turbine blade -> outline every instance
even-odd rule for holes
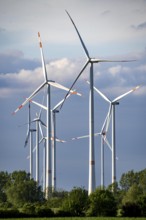
[[[111,118],[112,104],[110,104],[108,114],[106,125],[105,130],[106,134],[108,131],[108,130]]]
[[[28,125],[26,138],[24,146],[25,148],[27,146],[30,135],[30,131],[31,119],[31,114],[30,103],[29,101],[28,110]]]
[[[64,102],[65,98],[63,99],[58,103],[56,104],[52,110],[53,111],[57,109],[59,107],[60,107],[63,102]],[[67,97],[66,98],[66,99],[70,97],[71,93],[69,93]]]
[[[26,138],[24,146],[25,148],[27,146],[30,135],[30,130],[28,130],[26,137]]]
[[[39,118],[40,123],[45,127],[47,127],[45,123],[40,119]]]
[[[41,123],[39,123],[39,128],[42,138],[44,137],[43,131],[41,125]]]
[[[108,141],[106,137],[105,136],[104,140],[107,145],[112,152],[112,148]]]
[[[65,143],[67,141],[63,140],[60,139],[56,138],[55,138],[56,141],[61,143]],[[54,137],[51,137],[51,140],[54,140]]]
[[[23,103],[12,113],[13,115],[17,112],[29,101],[38,93],[41,89],[42,88],[45,86],[46,82],[44,83],[35,90]]]
[[[108,113],[107,113],[106,117],[102,126],[101,131],[101,135],[104,131],[105,133],[105,128],[107,123],[108,117]]]
[[[62,108],[65,101],[68,95],[77,81],[78,79],[81,75],[84,70],[87,66],[89,62],[89,60],[88,60],[83,67],[80,72],[71,86],[65,97],[63,102],[60,107],[60,110]]]
[[[137,60],[112,60],[100,59],[92,58],[89,60],[93,63],[106,62],[132,62]]]
[[[81,94],[76,92],[77,91],[71,90],[70,90],[70,89],[66,87],[61,85],[61,84],[51,81],[48,81],[48,85],[49,83],[50,85],[58,88],[63,90],[68,91],[69,91],[69,89],[71,94],[75,94],[81,96]]]
[[[108,102],[111,103],[110,99],[109,99],[99,90],[94,86],[95,87],[93,87],[96,92],[104,99]],[[91,83],[89,81],[85,81],[89,84]]]
[[[40,33],[38,32],[39,43],[41,55],[42,65],[43,72],[45,81],[47,82],[48,81],[47,76],[46,66],[45,63],[43,51],[42,44],[40,36]]]
[[[42,107],[40,108],[40,112],[39,112],[39,118],[41,118],[42,110],[43,109]],[[42,105],[44,104],[44,100],[45,100],[45,92],[44,92],[44,94],[43,94]],[[45,91],[45,90],[44,90]]]
[[[33,100],[31,100],[29,101],[36,105],[46,110],[47,110],[47,107]]]
[[[140,86],[136,86],[136,87],[125,93],[119,96],[112,101],[112,103],[118,101],[127,95],[137,90]]]
[[[72,139],[72,140],[76,140],[85,138],[89,138],[89,135],[83,135],[85,136],[81,136],[73,138]],[[100,133],[95,133],[94,136],[96,136],[100,135]]]
[[[68,15],[77,33],[83,48],[85,53],[88,58],[89,60],[90,58],[90,57],[87,49],[85,45],[79,32],[73,20],[67,10],[66,11],[66,12]]]

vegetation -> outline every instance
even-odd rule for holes
[[[30,175],[24,171],[16,171],[10,174],[6,172],[0,172],[0,218],[17,217],[80,217],[84,217],[88,220],[88,217],[114,217],[118,216],[125,217],[146,217],[146,169],[139,172],[134,172],[133,170],[123,174],[119,182],[104,189],[98,188],[89,196],[87,190],[83,188],[78,187],[74,187],[70,192],[64,191],[59,191],[53,192],[51,197],[47,200],[45,200],[44,195],[40,186],[32,179],[30,179]]]

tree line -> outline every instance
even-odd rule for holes
[[[32,179],[30,179],[30,175],[24,171],[15,171],[11,173],[5,172],[0,172],[0,217],[35,217],[72,216],[109,216],[113,217],[117,216],[130,217],[146,217],[146,169],[138,172],[135,172],[132,170],[126,173],[122,174],[120,181],[114,184],[104,188],[97,187],[95,191],[88,196],[87,190],[83,187],[75,187],[70,191],[60,190],[53,192],[48,200],[46,200],[43,192],[41,186],[38,186],[37,182]]]

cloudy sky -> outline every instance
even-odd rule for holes
[[[65,10],[69,12],[77,26],[84,41],[91,57],[99,58],[122,59],[135,59],[135,62],[125,63],[103,63],[94,65],[94,85],[104,93],[111,100],[138,85],[141,85],[140,89],[124,98],[120,101],[120,105],[116,107],[116,131],[117,181],[120,178],[122,173],[132,170],[138,171],[146,168],[146,162],[145,158],[146,152],[145,126],[146,116],[146,15],[146,0],[129,0],[125,1],[115,0],[62,0],[58,1],[54,0],[4,0],[0,0],[0,113],[1,117],[0,130],[0,170],[11,172],[15,170],[24,170],[29,171],[29,161],[27,157],[29,154],[29,145],[24,149],[24,144],[26,135],[28,115],[28,104],[14,116],[10,114],[44,81],[41,64],[41,59],[37,35],[37,32],[40,31],[48,74],[48,78],[57,82],[69,88],[86,61],[85,55],[75,30],[66,13]],[[74,87],[82,94],[82,97],[74,96],[70,97],[66,102],[57,117],[57,136],[67,141],[65,144],[57,143],[57,188],[70,189],[74,186],[81,186],[88,187],[88,139],[83,139],[76,141],[71,141],[72,137],[88,134],[88,99],[89,85],[84,81],[89,78],[89,69],[88,66]],[[99,133],[108,109],[108,104],[95,92],[95,131]],[[105,145],[105,175],[106,185],[111,184],[111,152]],[[95,137],[96,173],[96,185],[100,186],[100,138]],[[56,89],[52,89],[52,107],[64,97],[67,92]],[[39,110],[38,107],[32,105],[32,119]],[[33,99],[40,102],[44,93],[43,91]],[[111,143],[111,134],[109,129],[108,139]],[[45,119],[45,112],[42,111],[42,119]],[[40,146],[41,154],[43,147]]]

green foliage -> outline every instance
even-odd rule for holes
[[[119,181],[121,189],[125,191],[126,193],[133,185],[137,185],[142,191],[142,192],[146,193],[146,169],[143,170],[139,172],[134,172],[133,170],[128,172],[129,173],[122,174],[120,181]]]
[[[122,210],[123,216],[146,216],[146,169],[143,170],[139,172],[130,171],[126,174],[123,174],[121,178],[120,183],[122,187],[123,195],[122,202],[121,200]],[[130,210],[134,209],[133,211]],[[135,209],[134,208],[135,206]]]
[[[7,217],[11,216],[22,217],[53,217],[51,216],[60,217],[75,216],[79,217],[86,216],[116,216],[116,214],[119,216],[124,216],[138,217],[136,216],[146,217],[146,169],[139,172],[134,172],[133,170],[123,174],[119,182],[109,186],[107,189],[97,189],[89,196],[84,188],[77,187],[73,188],[70,192],[62,191],[56,191],[52,193],[52,189],[50,189],[50,196],[48,200],[44,200],[44,195],[41,189],[33,179],[30,179],[30,175],[24,171],[16,171],[10,174],[6,172],[0,172],[0,217]]]
[[[46,201],[46,206],[50,208],[57,209],[55,208],[60,208],[62,205],[64,199],[67,198],[68,194],[68,192],[66,191],[56,191],[54,192],[53,192],[51,197]]]
[[[10,179],[10,175],[6,172],[0,172],[0,203],[5,203],[7,199],[6,193],[6,189],[9,183]]]
[[[138,203],[132,202],[129,202],[125,203],[122,207],[122,216],[125,217],[140,217],[141,215],[141,209]]]
[[[131,203],[134,201],[135,203],[139,200],[139,196],[140,197],[142,193],[140,188],[135,182],[129,189],[125,195],[123,197],[122,204]]]
[[[88,195],[87,191],[83,188],[74,188],[68,195],[68,196],[64,201],[62,206],[62,210],[66,212],[66,213],[70,213],[73,216],[85,216],[86,211],[88,206]]]
[[[146,217],[146,193],[145,195],[141,195],[138,202],[139,205],[141,210],[141,216]]]
[[[11,203],[14,207],[21,207],[26,203],[31,203],[39,201],[43,200],[42,199],[42,193],[40,187],[38,187],[36,182],[32,179],[30,181],[29,175],[24,171],[16,171],[14,172],[13,172],[10,178],[10,182],[9,187],[6,188],[7,201]]]
[[[97,188],[89,197],[90,201],[90,205],[87,214],[89,216],[116,216],[117,210],[117,206],[116,201],[114,197],[113,193],[108,190],[100,189]]]

